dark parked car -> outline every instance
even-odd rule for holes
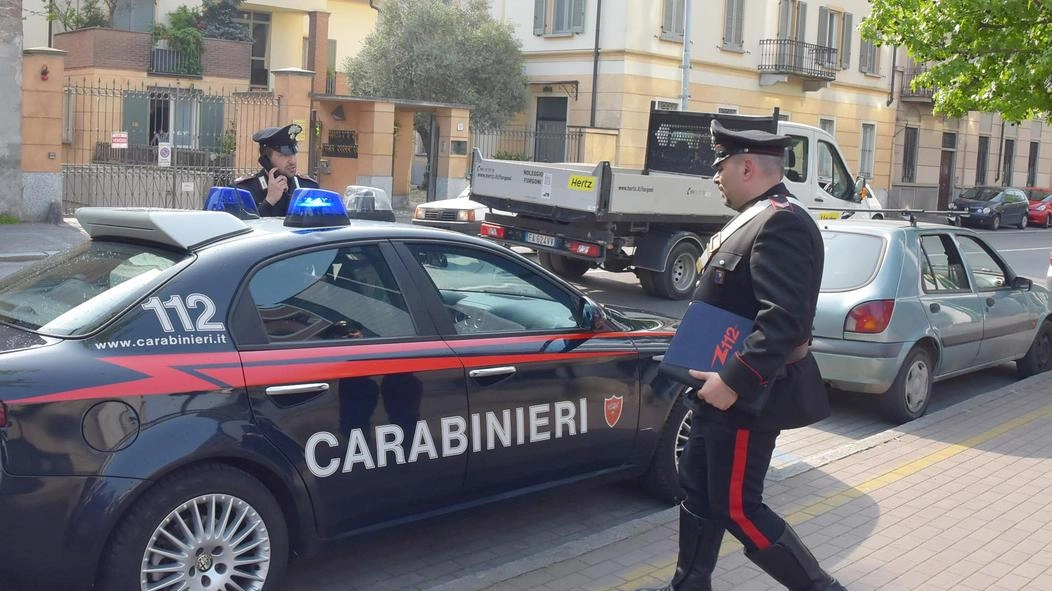
[[[591,477],[638,477],[658,496],[670,500],[677,494],[676,459],[690,419],[680,388],[656,373],[674,329],[668,318],[600,305],[528,259],[486,240],[442,230],[372,221],[348,222],[346,211],[325,222],[340,195],[308,192],[301,208],[294,198],[289,217],[243,220],[221,211],[81,208],[76,217],[92,239],[2,279],[0,288],[0,589],[16,577],[34,588],[277,590],[287,559],[332,539]]]
[[[1029,223],[1042,226],[1046,228],[1052,227],[1052,188],[1043,188],[1027,187],[1025,191],[1029,200]]]
[[[981,225],[995,230],[1004,225],[1014,225],[1020,228],[1025,228],[1028,222],[1028,210],[1029,202],[1023,190],[1010,187],[980,186],[963,190],[950,206],[949,222],[956,225]]]

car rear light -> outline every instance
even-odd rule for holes
[[[573,241],[569,241],[567,245],[567,249],[574,254],[596,258],[600,256],[601,249],[599,245],[588,243]]]
[[[480,228],[480,235],[484,237],[503,239],[505,236],[505,227],[487,223],[483,223]]]
[[[6,407],[3,402],[0,402],[0,428],[5,427],[7,422],[6,413]]]
[[[890,321],[894,306],[894,300],[883,300],[862,303],[856,306],[849,312],[844,325],[845,332],[875,334],[885,331]]]
[[[458,221],[464,222],[468,222],[475,221],[475,214],[474,210],[459,210],[457,213],[457,217]]]

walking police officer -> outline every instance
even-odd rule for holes
[[[714,119],[711,124],[715,177],[724,202],[740,214],[710,241],[695,298],[754,320],[752,331],[745,336],[743,349],[716,372],[691,371],[691,376],[705,382],[694,394],[698,398],[688,443],[679,461],[679,478],[686,495],[680,509],[678,563],[672,582],[663,591],[709,591],[724,531],[730,531],[744,546],[747,557],[784,586],[795,591],[844,591],[844,587],[824,571],[791,527],[762,501],[764,481],[780,430],[808,425],[829,416],[829,401],[815,361],[808,349],[822,274],[824,254],[822,238],[815,221],[782,184],[784,154],[792,139],[761,131],[730,131]]]
[[[302,127],[294,123],[283,127],[269,127],[258,131],[252,136],[252,140],[259,143],[259,162],[262,168],[258,173],[253,176],[238,179],[234,182],[235,186],[250,191],[256,203],[260,217],[274,216],[282,217],[287,214],[292,191],[298,188],[318,188],[318,183],[311,178],[297,175],[297,135],[302,132]]]

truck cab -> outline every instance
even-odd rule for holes
[[[811,209],[814,216],[820,219],[837,219],[851,212],[826,211],[821,208],[860,210],[880,210],[882,206],[867,183],[860,183],[852,174],[834,138],[820,128],[780,120],[778,127],[779,133],[794,138],[794,144],[786,153],[784,182],[791,192]],[[883,216],[879,213],[871,213],[875,219]]]

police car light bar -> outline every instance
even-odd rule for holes
[[[284,223],[286,227],[309,228],[346,226],[350,224],[348,213],[341,196],[336,192],[315,188],[299,188],[294,191],[290,203]]]
[[[232,187],[217,187],[211,187],[204,209],[211,211],[224,211],[240,219],[259,219],[257,206],[250,192],[246,190]]]

